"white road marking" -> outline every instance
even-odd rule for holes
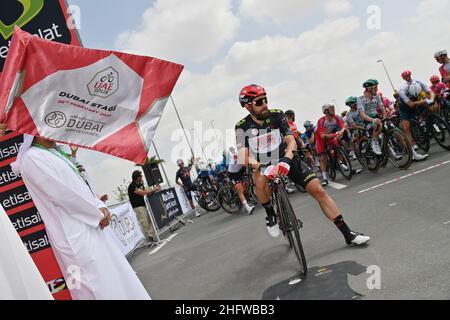
[[[448,222],[444,222],[443,224],[446,225],[450,224],[450,221],[446,221]]]
[[[394,203],[389,204],[390,207],[392,207],[398,204],[394,202]]]
[[[358,194],[360,194],[379,188],[391,183],[397,182],[399,181],[410,177],[439,167],[450,163],[450,160],[429,167],[421,170],[416,171],[411,173],[385,182],[369,188],[359,191]]]
[[[302,281],[302,279],[298,278],[296,279],[294,279],[289,282],[289,285],[294,285]]]
[[[173,234],[169,237],[166,239],[164,240],[170,242],[174,237],[178,235],[178,233],[175,233]]]
[[[329,181],[328,187],[329,186],[335,189],[340,190],[347,188],[347,185],[340,184],[332,181]]]
[[[157,252],[169,242],[176,236],[179,234],[177,233],[176,233],[172,235],[168,238],[162,241],[163,242],[159,245],[149,253],[148,254],[149,256]]]

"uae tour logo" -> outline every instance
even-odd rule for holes
[[[64,113],[58,111],[54,111],[46,115],[44,120],[47,125],[53,128],[60,128],[65,125],[66,121],[67,121],[66,117]]]
[[[89,93],[93,96],[97,96],[102,98],[106,98],[114,94],[119,88],[119,74],[113,67],[109,67],[97,73],[93,78],[87,85]]]

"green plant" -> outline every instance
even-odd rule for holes
[[[128,188],[129,182],[127,182],[124,178],[122,184],[117,187],[115,192],[114,190],[113,192],[115,195],[117,201],[120,202],[128,201],[129,200],[128,193]]]

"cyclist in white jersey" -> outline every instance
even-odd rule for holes
[[[254,212],[255,207],[249,204],[245,196],[245,192],[244,187],[242,181],[242,177],[246,171],[246,167],[239,163],[238,159],[238,155],[234,147],[229,148],[230,153],[230,157],[228,167],[228,172],[230,176],[233,185],[237,193],[242,204],[250,216]]]
[[[381,155],[382,153],[380,145],[378,139],[382,129],[382,123],[380,118],[385,118],[386,114],[383,103],[380,97],[377,95],[379,82],[375,79],[369,79],[363,83],[363,88],[365,88],[363,95],[357,99],[357,105],[358,111],[362,120],[366,122],[366,128],[373,128],[372,140],[371,147],[373,152],[377,155]]]

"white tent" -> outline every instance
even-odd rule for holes
[[[0,300],[52,300],[53,298],[42,277],[7,215],[2,206],[0,204]]]

